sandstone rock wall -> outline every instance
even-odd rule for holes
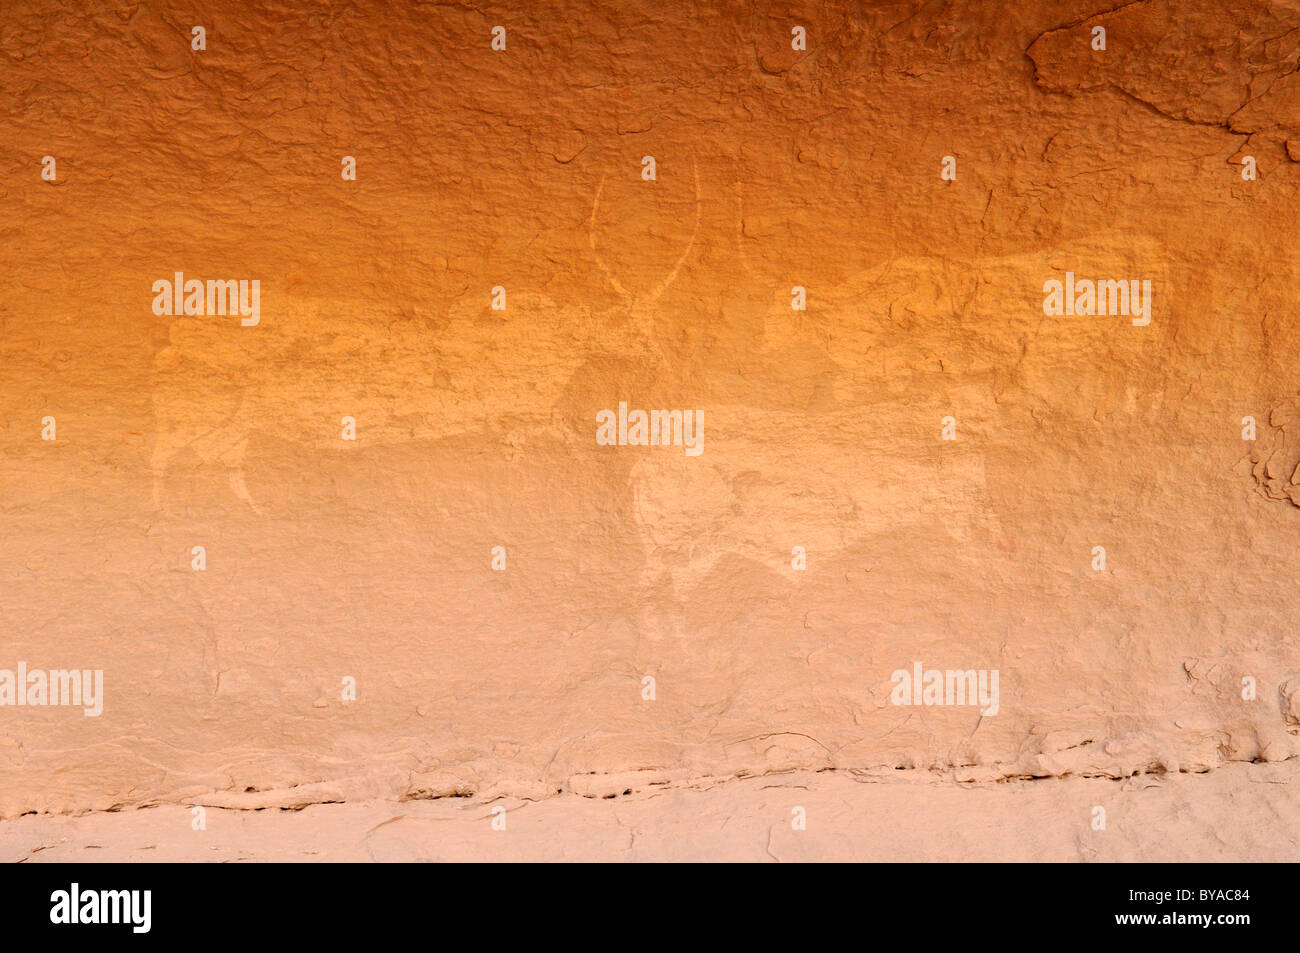
[[[377,796],[605,794],[790,768],[937,768],[967,779],[1210,770],[1226,761],[1281,761],[1298,753],[1296,377],[1300,4],[1278,3],[573,3],[494,4],[52,3],[12,0],[0,15],[0,665],[104,670],[104,712],[0,706],[0,816],[180,801],[249,808]],[[1000,711],[891,704],[893,671],[925,666],[1000,672]],[[596,414],[619,406],[701,410],[705,449],[598,445]],[[174,275],[260,281],[260,318],[154,314],[154,282]],[[1044,282],[1078,277],[1152,282],[1151,317],[1044,314]]]

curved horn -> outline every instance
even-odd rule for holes
[[[618,281],[598,253],[595,233],[595,222],[605,179],[603,174],[594,197],[592,211],[589,220],[589,242],[595,261],[612,287],[623,297],[632,297],[629,293]]]
[[[677,277],[680,270],[693,249],[700,227],[702,215],[702,203],[700,193],[697,162],[693,157],[692,162],[695,202],[696,206],[693,232],[685,250],[675,263],[665,279],[647,296],[647,301],[653,303],[662,295]],[[593,200],[593,206],[589,222],[589,242],[594,259],[609,283],[622,297],[632,299],[635,305],[640,300],[625,288],[621,284],[600,256],[598,251],[595,234],[595,222],[606,176],[602,176]]]
[[[693,232],[685,250],[676,262],[666,278],[657,287],[648,299],[650,303],[655,302],[663,294],[676,278],[681,268],[690,254],[697,238],[701,221],[702,204],[700,194],[697,163],[693,157],[692,164],[696,210]]]

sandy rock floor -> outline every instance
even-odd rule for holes
[[[586,798],[570,794],[534,801],[465,798],[310,805],[298,811],[206,809],[206,830],[196,831],[193,809],[173,805],[79,816],[27,816],[0,824],[0,859],[7,862],[108,861],[1024,861],[1300,861],[1300,832],[1290,821],[1300,807],[1300,772],[1295,764],[1233,764],[1203,775],[1140,776],[1126,781],[1070,777],[988,784],[963,784],[911,770],[859,776],[846,772],[797,772],[679,787],[615,798]],[[493,829],[494,808],[506,808],[505,830]],[[797,807],[805,810],[806,830],[792,828]],[[1095,808],[1105,808],[1105,830],[1094,829]]]

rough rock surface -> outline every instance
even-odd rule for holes
[[[1300,161],[1300,6],[1293,2],[790,2],[284,5],[265,0],[68,4],[13,0],[0,14],[0,668],[103,669],[105,711],[0,706],[0,818],[168,804],[247,808],[447,796],[570,799],[768,773],[919,769],[999,792],[998,779],[1220,772],[1231,762],[1282,762],[1299,754],[1300,419],[1294,233]],[[999,671],[1000,711],[891,704],[892,673],[919,660],[930,668]],[[702,410],[704,449],[597,445],[596,414],[619,405]],[[1044,314],[1044,283],[1066,273],[1152,283],[1151,318]],[[260,318],[155,315],[153,282],[173,276],[260,280]],[[1088,818],[1064,806],[1055,822],[1074,836]],[[807,50],[791,50],[792,27],[806,27]]]

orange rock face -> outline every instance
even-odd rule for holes
[[[83,10],[16,0],[0,16],[0,532],[0,818],[165,803],[237,808],[453,795],[598,798],[779,771],[918,769],[978,786],[1002,779],[1217,771],[1230,761],[1285,762],[1300,751],[1300,656],[1296,634],[1300,474],[1295,231],[1300,152],[1300,13],[1284,4],[1034,2],[1000,6],[893,3],[537,3],[491,11],[411,2],[342,8],[214,0],[193,13],[153,2]]]

